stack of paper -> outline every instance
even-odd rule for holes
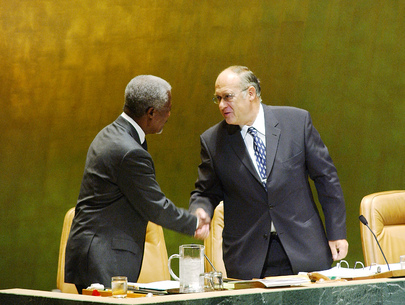
[[[290,276],[283,276],[267,277],[263,279],[243,280],[227,281],[227,284],[234,284],[234,289],[255,288],[263,288],[278,287],[295,286],[310,283],[309,277],[306,275],[294,275]]]
[[[175,281],[167,280],[166,281],[162,281],[147,283],[138,283],[128,282],[128,288],[137,292],[149,293],[158,294],[167,294],[168,290],[179,289],[179,281]]]
[[[374,265],[362,268],[344,268],[340,266],[337,266],[330,269],[316,272],[327,277],[331,279],[355,279],[378,278],[384,278],[405,276],[405,270],[401,270],[401,267],[399,263],[395,264],[390,264],[390,270],[388,270],[388,266],[384,264],[382,265]]]

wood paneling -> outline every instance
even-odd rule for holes
[[[187,207],[189,195],[196,177],[199,160],[199,134],[222,118],[211,100],[215,78],[221,70],[232,64],[248,65],[261,80],[263,99],[266,104],[287,105],[308,109],[338,168],[347,203],[350,250],[348,261],[362,260],[358,219],[358,209],[361,198],[370,192],[405,188],[405,115],[404,30],[405,2],[395,0],[371,1],[293,1],[196,1],[190,0],[156,1],[0,0],[0,128],[0,202],[2,211],[0,215],[0,289],[12,287],[50,289],[55,287],[58,246],[64,213],[76,202],[87,149],[95,134],[119,115],[122,109],[124,88],[130,79],[138,74],[155,74],[168,80],[173,85],[173,106],[172,115],[162,135],[149,136],[148,142],[157,170],[157,178],[164,192],[179,206]],[[170,253],[178,252],[178,244],[189,239],[167,231],[167,245]]]

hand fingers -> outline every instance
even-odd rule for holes
[[[329,241],[329,245],[331,250],[331,255],[332,253],[333,260],[340,260],[345,258],[348,252],[348,244],[346,240],[338,240],[334,241]]]
[[[198,239],[203,240],[208,237],[209,233],[209,226],[210,225],[206,224],[199,228],[195,231],[195,233],[194,237]]]
[[[199,216],[199,220],[201,224],[209,224],[211,220],[208,214],[209,213],[206,213],[204,209],[200,208],[199,207],[196,211],[196,214],[198,218]]]

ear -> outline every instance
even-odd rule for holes
[[[155,109],[152,107],[151,107],[147,109],[146,114],[149,119],[152,119],[155,113]]]
[[[254,86],[250,86],[247,90],[247,94],[249,95],[249,99],[252,100],[256,98],[256,90]]]

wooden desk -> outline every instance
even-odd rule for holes
[[[309,284],[299,287],[277,288],[261,288],[221,291],[199,293],[135,298],[117,299],[106,297],[101,297],[50,292],[22,289],[14,289],[0,290],[0,304],[14,304],[69,305],[118,304],[176,304],[184,305],[195,304],[199,305],[230,304],[319,304],[365,304],[369,305],[378,304],[405,304],[405,278],[394,278],[390,279],[378,279],[318,284]]]
[[[104,297],[112,297],[112,293],[111,290],[96,290],[96,293],[95,290],[85,289],[83,289],[82,294],[84,295],[95,296],[93,295]],[[137,293],[133,291],[128,291],[127,293],[127,297],[130,298],[146,297],[146,294],[144,293]]]

